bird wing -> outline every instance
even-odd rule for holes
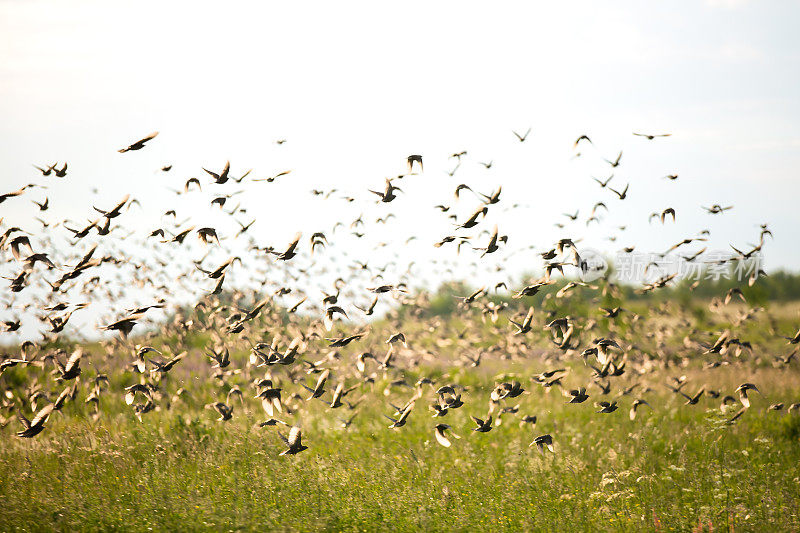
[[[414,406],[414,402],[410,402],[406,407],[404,411],[401,414],[398,420],[398,422],[402,422],[406,420],[410,414]]]
[[[435,437],[438,443],[443,446],[446,447],[450,447],[451,443],[444,434],[443,431],[438,428],[435,431]]]
[[[30,423],[30,427],[34,427],[41,426],[53,411],[54,405],[51,403],[43,408],[38,412]]]
[[[82,354],[82,350],[76,350],[69,358],[65,366],[65,371],[67,372],[73,369],[79,365]]]
[[[26,418],[22,412],[18,412],[17,414],[18,418],[23,425],[26,429],[30,429],[31,425],[31,422]]]
[[[316,384],[315,391],[316,389],[318,391],[324,387],[325,383],[328,378],[330,374],[330,369],[325,369],[327,370],[323,371],[318,380]]]
[[[288,254],[293,253],[296,247],[297,246],[302,235],[301,233],[297,233],[294,239],[290,244],[285,253],[286,254]]]
[[[155,131],[137,142],[137,143],[134,144],[143,144],[151,140],[157,136],[159,132]]]
[[[288,439],[285,441],[292,447],[301,445],[301,430],[298,426],[293,426],[290,431]]]

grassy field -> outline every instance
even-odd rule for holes
[[[55,419],[45,439],[14,442],[5,437],[0,456],[0,495],[3,500],[2,529],[189,530],[195,529],[356,530],[466,530],[481,528],[509,531],[554,528],[569,530],[687,530],[699,525],[720,530],[796,530],[800,523],[798,501],[800,486],[800,417],[755,411],[742,423],[732,427],[720,426],[719,417],[703,408],[685,408],[668,400],[632,423],[623,411],[601,416],[586,406],[564,406],[556,396],[536,393],[522,400],[521,412],[540,413],[536,428],[520,428],[517,416],[504,416],[502,425],[487,434],[469,433],[466,417],[453,414],[449,421],[463,437],[447,450],[435,443],[428,413],[418,412],[402,430],[388,430],[377,411],[365,409],[358,414],[363,423],[345,431],[314,417],[304,422],[309,450],[292,458],[276,457],[282,447],[272,428],[253,428],[254,417],[246,415],[222,425],[211,418],[158,412],[141,423],[124,413],[109,414],[96,423],[77,417],[68,423]],[[541,454],[527,444],[544,431],[554,434],[556,454]],[[766,371],[762,379],[784,379]],[[798,382],[791,383],[796,397]]]
[[[446,418],[460,436],[449,449],[435,443],[429,412],[413,412],[406,427],[390,431],[380,410],[364,405],[349,429],[342,429],[321,403],[304,416],[303,424],[308,451],[293,457],[277,457],[283,446],[272,427],[256,427],[264,414],[237,406],[238,414],[228,423],[217,422],[211,412],[204,416],[185,412],[181,406],[148,415],[141,424],[109,398],[98,421],[76,413],[67,420],[54,416],[46,434],[37,440],[13,440],[6,429],[0,450],[0,495],[4,502],[1,529],[174,530],[212,529],[337,530],[537,530],[556,527],[567,530],[686,530],[696,527],[742,530],[797,530],[800,522],[797,496],[800,490],[800,416],[764,411],[765,402],[758,397],[742,422],[729,427],[713,405],[687,406],[663,393],[649,397],[654,412],[644,410],[631,422],[626,409],[599,415],[591,405],[565,405],[560,394],[535,390],[521,399],[519,413],[503,415],[501,425],[486,434],[472,433],[466,407]],[[781,396],[797,398],[800,393],[798,376],[766,368],[753,379],[781,386]],[[542,432],[554,435],[555,453],[540,453],[528,444]],[[491,389],[494,381],[484,374],[465,392],[465,402]],[[538,414],[534,427],[519,421],[521,414]],[[721,375],[720,386],[735,382]]]
[[[558,530],[797,531],[800,527],[800,413],[767,409],[779,401],[788,406],[800,399],[800,376],[796,361],[779,366],[769,354],[681,357],[678,345],[655,358],[645,346],[653,339],[630,324],[596,326],[642,340],[625,353],[628,367],[607,396],[589,384],[590,401],[567,405],[560,386],[542,387],[532,377],[548,369],[564,368],[563,389],[592,383],[591,370],[578,355],[551,350],[543,333],[532,333],[528,344],[509,334],[505,323],[485,323],[473,315],[466,319],[419,318],[373,324],[370,335],[375,351],[397,325],[412,340],[408,349],[398,349],[395,367],[376,368],[347,399],[357,404],[332,410],[322,401],[308,400],[299,383],[313,384],[317,375],[302,372],[311,365],[273,368],[273,378],[283,383],[285,405],[294,412],[280,417],[303,427],[303,441],[310,449],[294,456],[278,457],[285,446],[276,432],[287,428],[257,425],[267,418],[249,383],[265,369],[250,366],[244,346],[232,351],[232,370],[216,374],[196,347],[208,342],[203,336],[154,331],[149,344],[189,347],[189,356],[159,380],[157,408],[138,419],[123,399],[124,388],[141,380],[126,368],[134,339],[101,357],[101,345],[87,345],[80,394],[48,420],[45,432],[31,440],[13,437],[21,425],[9,414],[0,435],[0,530],[165,530],[524,531]],[[726,423],[740,405],[724,409],[707,393],[693,406],[665,386],[669,379],[683,375],[690,394],[702,387],[728,395],[743,381],[756,383],[763,394],[751,394],[752,407],[732,424]],[[517,379],[527,392],[496,407],[507,408],[489,433],[476,433],[469,415],[485,417],[488,396],[499,381]],[[39,387],[56,393],[65,386],[33,366],[7,368],[1,379],[7,398]],[[304,361],[328,354],[326,366],[352,383],[357,376],[352,363],[365,344],[335,352],[308,350]],[[464,406],[434,420],[427,404],[436,400],[436,388],[448,382],[462,387]],[[422,385],[422,396],[404,428],[388,429],[392,407],[409,399],[422,375],[437,383]],[[233,419],[220,423],[217,412],[203,406],[224,397],[233,386],[241,387],[243,399],[232,397]],[[738,329],[783,356],[787,348],[756,325],[744,324]],[[481,338],[487,350],[477,368],[461,358],[462,347]],[[433,427],[438,421],[449,424],[457,436],[449,449],[436,443]],[[102,386],[99,405],[84,403],[96,374],[107,373],[110,384]],[[771,312],[779,327],[787,327],[797,307],[791,306]],[[553,435],[554,453],[528,446],[541,434]],[[594,401],[616,399],[620,408],[611,414],[599,413]],[[633,398],[645,398],[653,409],[641,406],[634,421],[628,417]],[[461,339],[458,332],[467,323],[476,337]],[[650,318],[665,328],[679,317]],[[728,363],[714,367],[706,364],[715,357]],[[537,415],[536,424],[522,422],[525,415]],[[356,416],[346,429],[341,421]]]

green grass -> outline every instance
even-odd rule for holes
[[[218,423],[211,411],[197,412],[182,406],[145,415],[141,424],[120,405],[105,405],[97,423],[84,416],[53,417],[46,433],[34,440],[12,440],[6,428],[0,448],[0,497],[4,502],[0,525],[3,530],[244,530],[502,530],[689,530],[701,523],[712,524],[715,530],[797,530],[800,524],[798,416],[766,412],[758,399],[739,425],[726,426],[711,405],[690,407],[660,393],[662,403],[630,421],[625,407],[610,415],[597,414],[591,404],[565,405],[560,395],[536,390],[522,398],[519,416],[503,415],[502,424],[486,434],[471,433],[466,413],[483,414],[468,403],[480,390],[470,389],[466,406],[444,418],[461,437],[447,450],[433,440],[433,419],[423,407],[414,411],[406,427],[390,431],[379,410],[366,406],[348,431],[340,429],[320,401],[303,418],[304,438],[310,449],[294,457],[277,457],[283,447],[273,428],[253,427],[263,416],[251,404],[245,414],[239,405],[231,423]],[[545,431],[554,435],[556,454],[542,454],[527,445]],[[520,414],[539,415],[536,427],[519,427]]]
[[[799,531],[800,523],[800,414],[766,410],[771,403],[800,401],[798,362],[776,366],[772,356],[788,354],[785,342],[756,321],[737,325],[729,318],[740,309],[708,313],[708,321],[693,339],[714,338],[727,326],[754,343],[753,353],[700,356],[698,348],[682,346],[683,330],[667,331],[694,311],[629,305],[647,319],[647,325],[599,320],[589,337],[608,335],[637,341],[626,355],[627,373],[613,380],[612,394],[603,398],[596,386],[589,385],[590,401],[568,406],[558,387],[544,389],[529,378],[547,369],[567,367],[566,389],[591,383],[590,371],[576,354],[553,350],[546,332],[536,331],[523,338],[509,336],[505,318],[494,324],[474,312],[451,317],[387,319],[373,323],[371,334],[324,364],[333,370],[328,389],[343,378],[349,386],[360,381],[352,363],[357,354],[368,349],[382,358],[389,334],[403,330],[412,348],[398,353],[395,369],[376,370],[374,383],[364,383],[346,399],[361,399],[353,425],[343,430],[337,420],[353,414],[346,406],[333,411],[323,403],[290,397],[315,380],[302,363],[272,369],[294,414],[280,417],[301,426],[307,450],[296,456],[278,457],[284,446],[273,427],[257,427],[266,418],[250,384],[264,372],[247,364],[248,342],[228,336],[233,362],[224,379],[213,378],[209,362],[201,353],[213,333],[182,334],[168,329],[145,342],[189,349],[189,355],[158,384],[163,392],[156,410],[137,419],[123,400],[123,388],[140,379],[126,369],[136,338],[106,354],[98,344],[87,346],[78,397],[51,417],[44,432],[30,441],[12,435],[20,426],[13,418],[0,432],[0,531],[110,531],[276,530],[281,531]],[[401,376],[411,385],[421,376],[464,386],[464,406],[436,420],[427,406],[437,395],[428,384],[404,428],[388,430],[389,403],[402,404],[413,395],[413,386],[390,385]],[[755,382],[764,395],[751,394],[752,406],[734,425],[725,424],[738,405],[726,414],[708,393],[693,407],[664,386],[668,379],[685,374],[690,394],[703,386],[730,395],[742,381]],[[30,413],[26,398],[38,387],[56,396],[65,386],[55,381],[48,367],[9,368],[0,377],[0,390]],[[487,434],[474,433],[469,415],[485,417],[490,392],[502,374],[513,374],[528,392],[502,405],[520,407]],[[223,399],[234,384],[243,390],[244,404],[235,399],[234,419],[224,424],[204,404]],[[111,386],[102,392],[99,416],[84,400],[98,371],[109,375]],[[447,449],[436,443],[432,427],[438,422],[449,423],[460,437]],[[797,306],[773,308],[772,316],[779,331],[791,331]],[[328,354],[326,343],[311,338],[302,359],[313,362]],[[540,453],[528,444],[545,432],[553,436],[556,453]],[[257,339],[276,316],[271,311],[242,334]],[[475,353],[482,345],[487,350],[479,368],[466,367],[461,353]],[[597,414],[594,401],[616,398],[621,408],[610,414]],[[634,422],[627,415],[634,398],[646,398],[653,409],[640,409]],[[704,361],[724,359],[729,365],[704,369]],[[520,423],[523,415],[537,415],[536,426]],[[619,396],[623,388],[638,382],[632,395]],[[661,343],[648,333],[664,327]],[[189,393],[174,399],[179,386]],[[547,323],[543,313],[534,322]]]

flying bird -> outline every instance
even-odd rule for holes
[[[668,137],[672,135],[670,133],[664,134],[648,134],[633,132],[633,135],[647,138],[648,140],[652,140],[658,137]]]
[[[414,163],[418,163],[420,171],[421,173],[423,170],[423,161],[421,155],[410,155],[407,157],[408,171],[413,174]]]
[[[52,412],[54,408],[54,404],[49,404],[35,414],[33,419],[29,421],[22,413],[21,411],[18,411],[18,417],[24,428],[23,430],[16,433],[17,437],[27,438],[31,438],[37,435],[43,431],[45,426],[44,425]]]
[[[593,144],[591,140],[588,136],[584,134],[577,138],[572,147],[577,148],[580,142],[583,140],[587,141],[589,144]]]
[[[515,131],[511,131],[520,142],[524,142],[527,138],[531,131],[531,128],[528,128],[528,129],[524,135],[520,135]]]
[[[553,445],[553,439],[550,434],[547,434],[536,437],[529,446],[530,447],[536,445],[540,453],[544,453],[545,446],[550,452],[555,453]]]
[[[295,426],[290,429],[288,438],[284,437],[279,431],[278,433],[281,438],[287,445],[287,449],[280,453],[279,456],[290,455],[295,455],[309,448],[302,444],[302,437],[301,428]]]
[[[439,423],[434,428],[434,434],[437,442],[444,447],[451,447],[451,441],[446,437],[446,431],[452,428],[448,425]],[[451,433],[455,438],[459,438],[459,437]]]
[[[135,151],[144,148],[145,144],[149,141],[155,138],[158,134],[157,130],[144,138],[137,141],[127,147],[118,150],[119,153],[124,153],[130,151]]]

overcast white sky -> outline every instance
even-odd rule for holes
[[[50,196],[53,216],[85,220],[93,203],[110,205],[129,192],[143,203],[142,227],[150,231],[175,200],[168,187],[179,189],[189,176],[202,177],[201,166],[220,168],[230,158],[235,175],[252,166],[259,177],[292,168],[292,175],[252,189],[245,200],[258,220],[253,232],[263,245],[283,243],[299,230],[312,231],[336,217],[339,204],[313,203],[308,190],[336,187],[364,199],[367,188],[382,189],[383,178],[403,172],[408,153],[424,154],[426,171],[393,206],[420,214],[402,228],[406,235],[427,233],[435,203],[451,202],[454,186],[465,181],[485,193],[502,184],[504,205],[519,201],[532,207],[494,219],[522,247],[526,238],[541,248],[566,234],[585,236],[586,242],[612,251],[629,244],[655,251],[710,227],[717,249],[755,241],[759,223],[769,222],[776,239],[765,248],[766,267],[797,269],[800,259],[797,241],[800,153],[800,50],[797,31],[800,3],[787,1],[583,2],[129,2],[0,1],[0,149],[2,193],[41,178],[30,165],[69,161],[69,178],[29,197]],[[553,222],[568,222],[560,213],[580,209],[583,220],[599,199],[612,208],[602,229],[586,231],[582,220],[567,232],[554,228]],[[612,185],[631,184],[629,199],[620,203],[589,179],[611,173],[603,158],[613,159],[621,149],[625,153]],[[678,224],[664,228],[646,225],[648,213],[670,206],[678,211]],[[9,223],[33,214],[30,202],[13,199],[0,206]],[[120,155],[115,151],[154,130],[162,132],[144,151]],[[574,160],[573,140],[585,132],[596,142]],[[455,178],[445,173],[455,165],[448,155],[461,149],[469,152]],[[631,131],[672,132],[672,137],[651,142],[632,136]],[[736,207],[720,217],[709,216],[699,207],[716,203]],[[605,241],[613,224],[627,224],[626,233],[614,244]],[[532,128],[530,139],[521,145],[511,133]],[[202,214],[208,203],[197,201],[186,209]],[[659,178],[674,172],[681,176],[676,183]],[[447,233],[436,229],[425,245]],[[157,171],[167,163],[175,165],[170,174]],[[488,172],[477,162],[495,160]],[[86,196],[96,186],[99,198]]]

